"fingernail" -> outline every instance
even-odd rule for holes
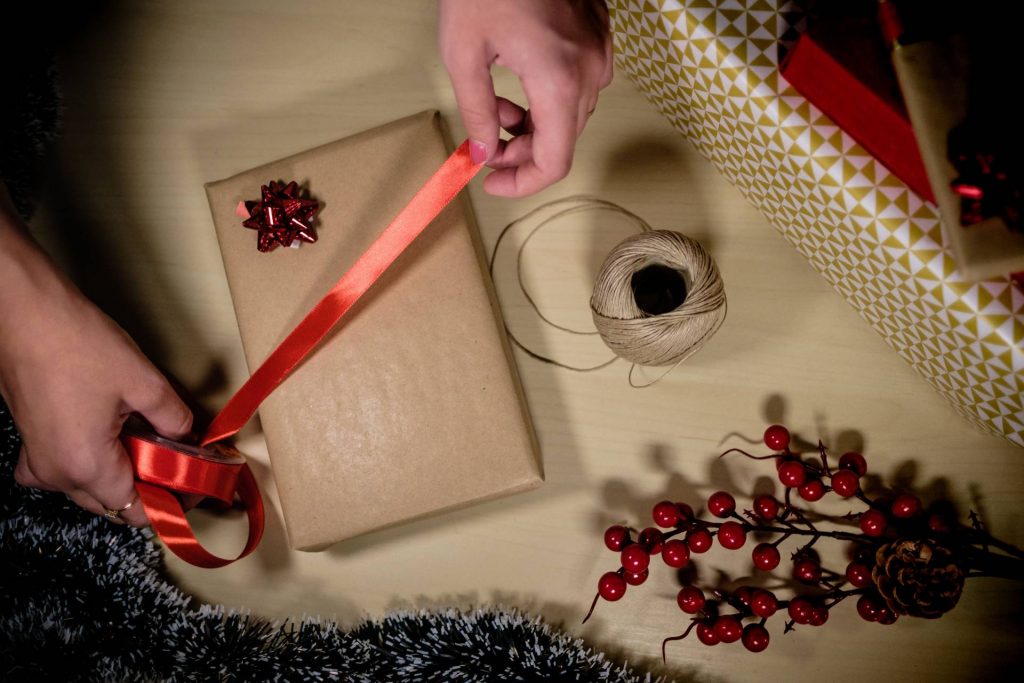
[[[470,140],[469,148],[471,160],[475,164],[483,164],[489,156],[487,147],[484,143],[474,140]]]

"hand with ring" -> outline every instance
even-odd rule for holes
[[[125,524],[125,521],[121,514],[132,508],[138,499],[138,495],[134,494],[133,499],[123,506],[117,509],[106,509],[104,516],[110,521],[117,524]]]
[[[23,486],[63,492],[75,503],[94,514],[139,527],[149,524],[142,505],[136,503],[133,468],[119,438],[124,421],[133,413],[141,414],[159,434],[179,439],[191,432],[192,414],[163,376],[121,329],[81,294],[32,241],[9,203],[4,186],[0,183],[0,394],[8,405],[23,441],[14,479]]]

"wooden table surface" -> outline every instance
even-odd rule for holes
[[[601,529],[613,522],[648,525],[650,505],[666,497],[698,505],[717,488],[748,494],[771,465],[740,459],[716,461],[719,451],[758,437],[768,423],[783,421],[804,440],[822,439],[837,452],[861,448],[873,473],[951,496],[980,510],[995,536],[1024,544],[1021,498],[1024,472],[1019,448],[972,428],[872,330],[620,74],[604,95],[579,144],[571,176],[539,196],[513,201],[487,196],[478,178],[469,189],[484,241],[490,248],[504,224],[544,202],[583,192],[619,203],[659,226],[701,239],[720,265],[729,298],[729,319],[707,347],[652,388],[630,389],[625,361],[593,373],[572,373],[516,355],[542,448],[547,485],[534,492],[423,520],[307,555],[287,550],[265,449],[256,428],[243,439],[272,506],[267,534],[257,554],[228,568],[207,572],[167,558],[173,575],[200,598],[272,617],[318,615],[350,625],[397,608],[501,604],[526,609],[634,662],[657,663],[662,638],[682,631],[686,623],[673,598],[680,584],[658,559],[649,582],[580,624],[601,573],[618,565],[601,543]],[[436,48],[434,3],[323,0],[299,2],[189,2],[110,2],[81,24],[59,58],[66,128],[48,168],[45,202],[32,227],[50,251],[155,359],[212,409],[248,376],[202,183],[428,108],[440,108],[457,139],[464,135]],[[693,638],[669,645],[668,673],[696,680],[988,680],[1019,661],[1021,591],[1003,580],[971,579],[957,609],[938,621],[903,619],[889,628],[862,622],[849,602],[836,607],[824,628],[803,627],[783,638],[781,616],[769,621],[773,644],[758,656],[737,645],[706,648]],[[593,274],[612,245],[631,232],[628,225],[597,213],[554,224],[537,236],[526,254],[526,280],[543,310],[562,325],[589,326],[588,301]],[[497,285],[508,324],[529,346],[570,363],[601,360],[609,353],[596,339],[573,337],[544,328],[516,290],[512,250],[499,256]],[[242,525],[210,520],[194,515],[204,541],[226,553],[239,546]],[[749,555],[716,549],[700,559],[702,579],[712,581],[716,566],[740,576],[749,568]],[[498,93],[519,97],[509,73],[497,74]]]

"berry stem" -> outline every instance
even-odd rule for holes
[[[863,491],[859,490],[855,493],[855,497],[863,502],[871,508],[876,507],[876,503],[866,496]]]
[[[776,459],[781,456],[774,454],[762,456],[753,455],[739,448],[732,448],[722,453],[717,457],[721,458],[730,453],[735,452],[740,453],[748,458],[755,460],[759,460]]]
[[[970,546],[967,551],[967,563],[969,577],[981,576],[1002,578],[1020,581],[1024,581],[1024,562],[1021,558],[988,551]]]
[[[1024,560],[1024,551],[1017,547],[992,536],[985,530],[972,529],[972,533],[970,533],[972,544],[980,544],[985,551],[989,553],[987,546],[990,545],[1002,551],[1013,558]]]
[[[830,476],[832,473],[827,460],[827,454],[826,449],[824,445],[820,439],[818,442],[818,449],[820,454],[822,465],[823,471]]]
[[[831,601],[823,605],[826,609],[830,609],[835,605],[852,595],[856,595],[864,593],[868,591],[868,588],[864,588],[845,590],[839,590],[838,588],[826,596],[826,599],[831,598]]]
[[[698,622],[695,618],[690,625],[682,634],[664,639],[662,643],[662,652],[663,662],[667,662],[666,653],[666,647],[668,642],[685,639],[689,634],[697,625]]]
[[[600,597],[600,593],[596,593],[591,605],[586,615],[580,624],[585,624],[589,619],[592,615],[596,607],[596,605]]]

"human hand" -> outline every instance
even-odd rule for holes
[[[132,467],[119,438],[124,421],[132,412],[141,414],[159,433],[170,438],[184,438],[191,429],[192,414],[166,380],[119,327],[86,299],[13,223],[14,219],[0,207],[0,392],[10,408],[23,442],[15,473],[16,482],[24,486],[64,492],[75,503],[98,516],[136,500]],[[142,505],[136,502],[120,516],[134,527],[148,524]]]
[[[604,0],[439,0],[439,40],[442,59],[450,75],[459,110],[471,141],[470,151],[474,161],[485,162],[495,170],[485,178],[484,189],[493,195],[518,197],[536,193],[566,176],[571,167],[575,145],[597,103],[598,93],[612,81],[613,68],[607,9]],[[495,64],[507,67],[519,78],[528,101],[529,111],[495,94],[490,69]],[[499,140],[499,127],[514,136],[508,141]]]

